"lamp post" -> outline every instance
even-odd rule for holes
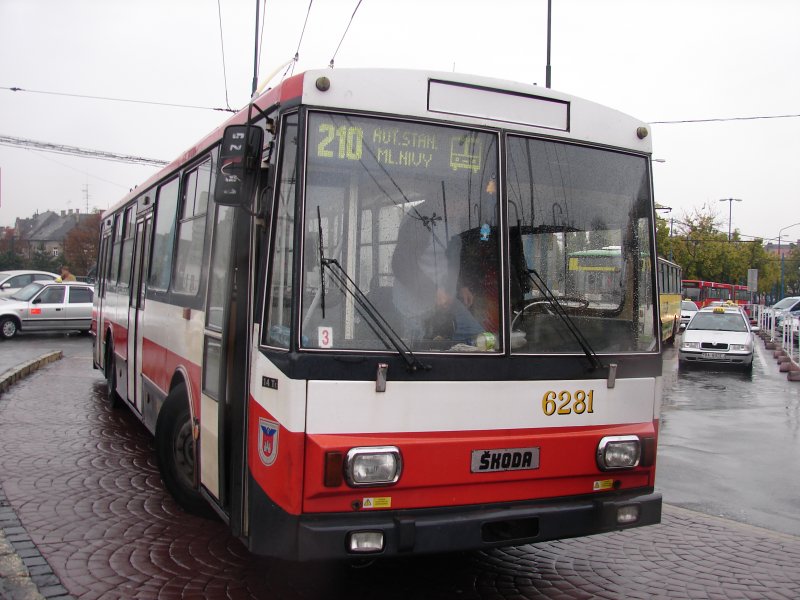
[[[727,199],[720,199],[719,202],[729,202],[729,222],[728,241],[732,240],[731,239],[731,227],[732,205],[733,202],[741,202],[741,199],[733,198],[729,198]]]
[[[782,232],[785,230],[795,226],[800,225],[800,222],[794,224],[788,225],[784,227],[779,230],[778,241],[778,248],[780,260],[780,299],[784,298],[784,259],[783,254],[781,248],[781,240]]]

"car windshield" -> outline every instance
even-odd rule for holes
[[[800,298],[793,297],[785,298],[773,305],[773,309],[783,310],[791,307],[800,300]]]
[[[686,329],[693,330],[701,330],[720,331],[743,332],[748,331],[747,325],[741,314],[731,313],[725,313],[701,312],[694,316]]]
[[[16,300],[24,301],[28,301],[40,290],[44,287],[44,284],[39,282],[33,282],[24,287],[19,290],[13,295],[9,298]]]
[[[687,311],[691,311],[693,312],[698,310],[697,306],[694,302],[690,301],[683,301],[681,304],[681,309]]]

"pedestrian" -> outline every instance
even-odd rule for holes
[[[61,276],[60,278],[62,282],[72,281],[76,281],[76,277],[70,272],[68,265],[61,265]]]

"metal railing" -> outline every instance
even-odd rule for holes
[[[767,345],[767,349],[772,349],[775,357],[779,362],[781,372],[788,372],[787,377],[793,381],[800,381],[800,350],[797,345],[800,340],[800,317],[786,315],[779,324],[774,309],[758,305],[751,305],[756,321],[760,329],[760,335]]]

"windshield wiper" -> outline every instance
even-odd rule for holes
[[[599,357],[588,342],[559,301],[536,270],[528,268],[527,272],[529,278],[536,287],[553,308],[555,313],[558,315],[570,333],[581,347],[590,363],[592,369],[603,369],[605,367]]]
[[[375,334],[394,348],[405,362],[409,371],[428,370],[432,367],[421,363],[380,312],[367,297],[336,259],[325,258],[322,226],[321,222],[320,207],[316,206],[319,226],[319,248],[321,291],[321,303],[322,317],[325,318],[325,281],[324,272],[326,268],[342,290],[349,294],[358,305],[362,313],[367,319],[368,324]]]
[[[342,290],[346,292],[355,300],[364,316],[368,317],[368,323],[373,330],[386,344],[387,340],[396,350],[406,364],[409,371],[430,370],[430,365],[423,364],[414,354],[370,300],[347,273],[337,260],[322,257],[322,265],[328,269],[331,275]]]

